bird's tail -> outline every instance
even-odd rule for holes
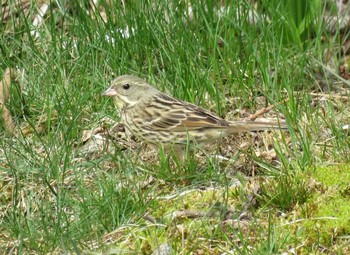
[[[275,130],[288,130],[288,127],[286,122],[281,120],[282,121],[276,120],[260,121],[241,120],[243,121],[235,121],[229,122],[229,129],[230,133],[234,133],[245,132],[254,131]]]

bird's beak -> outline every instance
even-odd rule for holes
[[[110,87],[111,88],[108,88],[104,93],[103,91],[102,96],[116,96],[117,94],[116,90]]]

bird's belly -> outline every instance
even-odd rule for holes
[[[218,130],[210,130],[212,129],[204,130],[193,130],[185,132],[174,132],[167,130],[152,130],[143,128],[139,128],[135,125],[129,125],[128,128],[133,135],[138,139],[145,142],[153,144],[189,144],[187,143],[201,144],[217,140],[227,135],[227,132]]]

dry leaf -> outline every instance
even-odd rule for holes
[[[96,127],[98,128],[95,128],[91,130],[84,130],[82,136],[81,141],[84,143],[91,139],[94,135],[98,134],[103,133],[106,131],[105,128],[101,127]]]
[[[7,68],[4,73],[4,77],[3,78],[1,82],[0,80],[0,106],[1,106],[5,104],[9,97],[9,92],[12,78],[13,78],[12,70],[9,69],[11,68]]]
[[[9,68],[8,67],[5,71],[3,79],[0,82],[0,111],[2,114],[2,120],[7,131],[12,134],[14,133],[14,123],[11,115],[9,111],[6,107],[5,104],[9,98],[9,93],[10,89],[11,81],[13,77],[13,73],[11,69]]]
[[[4,105],[1,110],[2,110],[2,117],[4,124],[4,126],[6,129],[10,134],[14,134],[14,130],[15,126],[11,115],[8,109],[7,109]]]

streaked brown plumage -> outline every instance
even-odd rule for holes
[[[185,144],[189,141],[201,144],[212,141],[231,134],[241,132],[277,129],[286,129],[285,123],[280,123],[276,121],[269,122],[247,121],[227,121],[215,115],[209,111],[190,103],[179,100],[159,91],[141,78],[130,75],[122,75],[113,80],[109,89],[104,92],[103,95],[113,97],[115,105],[119,108],[121,116],[121,121],[132,134],[139,139],[151,144]]]

